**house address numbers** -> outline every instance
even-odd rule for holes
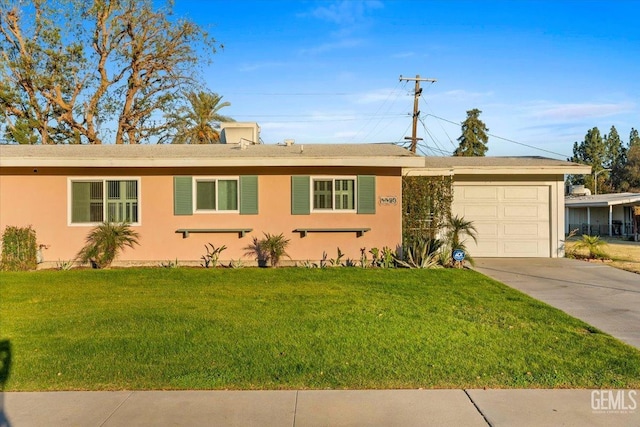
[[[388,206],[397,205],[397,196],[382,196],[380,197],[379,198],[379,204],[382,206]]]

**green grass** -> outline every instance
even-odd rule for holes
[[[225,389],[316,389],[532,387],[640,388],[640,352],[555,309],[469,270],[257,269],[127,269],[104,271],[82,270],[0,274],[0,341],[9,339],[13,357],[5,390]]]

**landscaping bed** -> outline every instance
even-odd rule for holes
[[[470,270],[454,269],[418,270],[340,268],[222,269],[137,269],[48,271],[17,273],[0,272],[0,339],[11,347],[11,364],[4,390],[297,389],[483,388],[640,388],[640,352],[564,313]]]

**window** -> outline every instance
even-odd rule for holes
[[[174,208],[174,215],[192,215],[195,213],[235,212],[244,215],[258,215],[258,177],[254,175],[244,175],[237,177],[208,177],[174,176],[173,180]]]
[[[238,189],[239,180],[236,178],[231,179],[211,178],[196,178],[194,190],[195,208],[195,212],[228,211],[238,212],[239,193]]]
[[[376,214],[376,175],[360,175],[352,177],[311,177],[307,175],[291,175],[291,215],[309,215],[313,212],[355,212],[359,214]]]
[[[72,224],[81,224],[105,222],[118,222],[139,223],[139,181],[135,179],[115,179],[111,180],[103,179],[96,180],[92,179],[70,180],[70,216]]]
[[[317,178],[312,180],[313,184],[313,210],[346,210],[353,211],[355,208],[355,179],[334,178],[328,179],[323,178],[321,179]]]

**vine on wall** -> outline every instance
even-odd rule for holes
[[[403,245],[410,245],[421,239],[433,239],[438,238],[440,232],[446,225],[451,216],[451,209],[453,198],[453,178],[449,176],[404,176],[402,183],[403,205]]]

